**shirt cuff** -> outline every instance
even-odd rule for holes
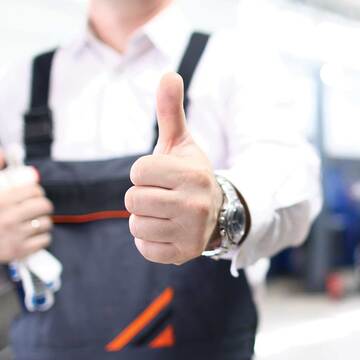
[[[256,186],[253,181],[257,177],[249,176],[241,176],[241,181],[236,175],[237,171],[225,170],[216,171],[216,174],[223,176],[231,182],[237,189],[245,200],[249,210],[251,218],[251,228],[249,233],[243,244],[221,257],[222,259],[231,261],[230,271],[233,277],[239,277],[239,270],[253,264],[256,257],[255,253],[256,249],[255,243],[257,239],[261,238],[268,227],[270,225],[273,214],[273,194],[270,193],[268,188],[260,186]]]

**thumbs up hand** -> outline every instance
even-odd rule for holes
[[[184,92],[182,79],[179,75],[171,73],[164,76],[159,87],[157,99],[157,107],[159,131],[159,139],[153,155],[143,157],[137,160],[132,167],[130,177],[134,185],[127,193],[125,197],[126,208],[131,214],[129,222],[130,231],[135,238],[135,243],[140,253],[149,261],[166,264],[175,264],[179,265],[200,256],[208,246],[216,227],[218,215],[223,201],[222,192],[215,179],[210,161],[193,140],[187,129],[183,103]]]

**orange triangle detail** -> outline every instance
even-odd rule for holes
[[[174,328],[172,325],[168,325],[154,340],[153,339],[149,345],[149,347],[154,349],[156,348],[160,348],[171,347],[175,345],[175,337]]]
[[[106,351],[111,352],[116,352],[121,350],[131,342],[150,322],[158,316],[160,312],[168,306],[173,301],[174,295],[174,291],[172,288],[168,288],[157,298],[126,328],[113,340],[108,344],[106,346]]]

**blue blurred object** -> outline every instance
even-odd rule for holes
[[[340,245],[343,254],[342,259],[338,259],[338,265],[354,265],[356,249],[359,245],[360,241],[360,161],[343,159],[337,159],[329,162],[328,168],[325,174],[325,197],[327,201],[327,206],[330,213],[337,215],[342,223],[343,231],[342,243]]]

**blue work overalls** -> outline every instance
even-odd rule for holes
[[[50,250],[62,263],[64,268],[62,289],[56,295],[56,304],[51,310],[43,313],[24,313],[13,323],[11,339],[16,360],[185,360],[247,360],[252,357],[257,323],[256,311],[244,272],[237,279],[231,276],[228,261],[217,261],[202,257],[179,267],[148,262],[139,254],[129,231],[128,216],[124,206],[124,195],[132,185],[129,179],[130,167],[140,155],[99,161],[64,162],[51,160],[51,146],[53,139],[53,128],[51,111],[48,105],[52,62],[55,52],[50,52],[34,59],[30,111],[25,115],[24,136],[27,164],[36,166],[41,176],[41,183],[48,197],[55,205],[53,240]],[[194,33],[183,57],[179,70],[184,79],[186,93],[208,40],[208,35]]]

